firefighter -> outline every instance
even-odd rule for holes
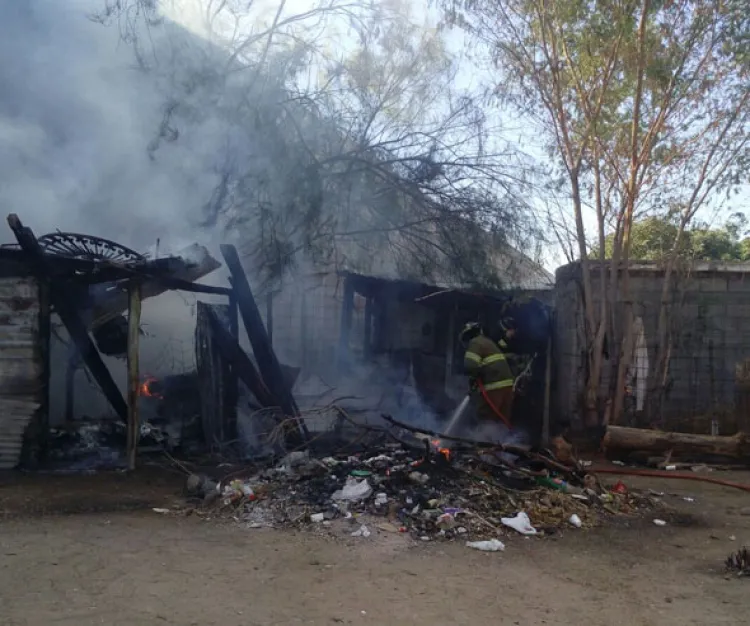
[[[513,398],[513,389],[514,379],[504,351],[508,347],[503,339],[503,347],[485,335],[479,323],[471,322],[466,325],[461,333],[460,339],[466,350],[464,360],[464,368],[470,379],[471,390],[478,389],[481,398],[478,412],[480,419],[499,419],[510,429]],[[505,335],[511,339],[513,331],[506,330]]]

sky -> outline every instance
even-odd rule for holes
[[[184,149],[173,153],[164,150],[155,161],[149,158],[146,149],[160,123],[168,86],[155,84],[136,69],[131,47],[120,39],[116,24],[108,27],[92,23],[86,16],[105,5],[106,0],[0,0],[0,54],[6,61],[0,68],[0,200],[40,233],[59,229],[97,234],[140,249],[153,246],[158,232],[163,250],[179,248],[196,239],[211,240],[211,235],[197,228],[201,207],[197,199],[209,197],[216,180],[214,162],[226,139],[209,118],[199,122],[191,133],[179,137]],[[205,34],[203,19],[206,0],[164,0],[165,15],[199,34]],[[514,122],[507,136],[535,158],[543,159],[542,146],[532,127]],[[475,87],[485,78],[470,61],[463,60],[457,80],[460,87]],[[245,28],[251,27],[254,20],[271,19],[278,5],[270,0],[256,1]],[[413,16],[422,17],[428,27],[437,23],[438,13],[424,0],[409,0]],[[284,15],[300,14],[310,9],[315,0],[286,0]],[[463,34],[449,31],[447,43],[458,55],[463,49]],[[353,46],[343,23],[335,46],[339,52]],[[550,270],[563,260],[553,245],[544,260]],[[163,45],[156,30],[149,33],[155,47]],[[747,207],[745,193],[735,203]],[[585,219],[590,228],[594,225],[592,214]]]

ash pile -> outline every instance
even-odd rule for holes
[[[630,492],[620,483],[608,489],[578,462],[562,463],[550,451],[464,440],[445,442],[438,434],[420,433],[385,416],[389,424],[377,433],[367,432],[371,442],[332,454],[317,454],[309,450],[293,452],[273,462],[235,469],[217,479],[193,473],[186,484],[192,512],[211,517],[225,516],[251,528],[312,528],[340,536],[367,537],[374,533],[406,533],[421,541],[462,539],[470,543],[484,540],[480,549],[496,550],[501,536],[512,534],[551,536],[564,529],[596,526],[606,516],[638,513],[655,505],[649,496]]]

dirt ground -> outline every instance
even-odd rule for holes
[[[556,539],[507,537],[505,553],[479,553],[459,544],[415,543],[403,536],[333,539],[308,533],[250,529],[189,517],[158,516],[150,507],[170,505],[182,485],[178,476],[151,471],[134,476],[110,475],[67,477],[0,477],[0,625],[213,625],[372,624],[392,626],[510,624],[533,626],[628,625],[650,626],[747,624],[747,602],[750,580],[725,577],[721,563],[728,553],[750,539],[750,517],[740,513],[750,502],[748,493],[692,482],[623,478],[632,487],[647,487],[676,494],[666,498],[676,509],[666,527],[656,527],[651,520],[628,520],[590,531],[571,529]],[[721,473],[721,477],[750,482],[750,475]]]

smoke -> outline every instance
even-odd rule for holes
[[[164,97],[152,75],[136,70],[131,49],[119,41],[119,30],[95,24],[87,16],[102,5],[95,0],[0,2],[0,53],[5,61],[0,68],[0,199],[7,210],[15,212],[39,234],[59,229],[103,236],[138,249],[153,243],[155,236],[195,239],[196,199],[207,195],[213,183],[199,156],[192,155],[188,144],[179,159],[153,161],[146,150],[163,116]]]

